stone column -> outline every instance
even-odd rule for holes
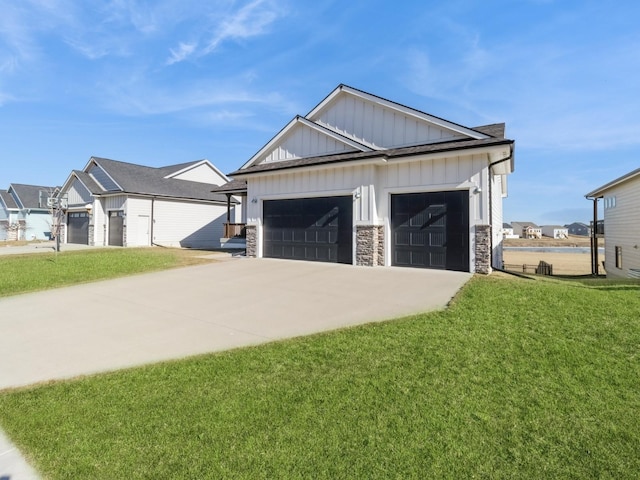
[[[255,225],[246,225],[246,257],[257,257],[257,230]]]
[[[476,225],[475,230],[475,273],[487,274],[491,273],[491,225]]]
[[[356,228],[356,265],[365,266],[377,266],[384,265],[384,231],[382,226],[370,225],[358,225]]]

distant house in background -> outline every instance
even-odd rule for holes
[[[587,224],[579,222],[575,222],[564,226],[566,227],[569,235],[584,236],[589,236],[591,231],[589,226]]]
[[[515,234],[512,226],[508,223],[503,223],[502,234],[503,238],[507,238],[511,239],[515,238],[519,238],[519,235]]]
[[[564,239],[568,238],[569,233],[567,228],[563,226],[555,225],[546,225],[541,227],[542,235],[548,237],[556,239]]]
[[[602,199],[604,206],[605,269],[609,278],[640,278],[640,168],[639,168],[600,187],[587,194],[587,198],[597,202]]]
[[[227,183],[229,179],[207,160],[202,160],[156,168],[96,157],[91,157],[84,169],[72,171],[61,190],[60,197],[67,206],[66,214],[63,224],[63,236],[66,243],[121,246],[147,246],[154,245],[197,248],[218,248],[224,232],[224,222],[240,220],[239,201],[233,197],[211,192],[214,187]]]
[[[511,222],[513,229],[515,235],[518,235],[522,238],[533,239],[542,237],[542,229],[533,222]]]
[[[0,241],[33,240],[46,240],[51,238],[51,227],[52,217],[47,206],[47,199],[55,195],[57,188],[51,187],[11,183],[7,190],[0,190]]]

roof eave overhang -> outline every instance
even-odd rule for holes
[[[276,168],[265,170],[250,172],[246,172],[238,171],[233,173],[234,178],[240,178],[279,175],[289,173],[293,171],[297,172],[306,171],[319,171],[334,168],[339,168],[353,166],[382,165],[387,163],[387,157],[383,155],[373,158],[333,161],[323,163],[307,165],[285,166],[281,168]]]
[[[601,198],[604,196],[605,192],[623,183],[633,179],[640,176],[640,168],[639,168],[600,187],[585,195],[586,199],[592,199]]]

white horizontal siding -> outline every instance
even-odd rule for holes
[[[126,227],[126,246],[138,246],[142,247],[151,245],[150,227],[151,217],[151,209],[152,199],[145,197],[139,197],[131,196],[127,199],[125,223]]]
[[[206,204],[201,204],[177,201],[161,200],[155,200],[154,208],[153,239],[154,243],[166,246],[197,248],[220,248],[220,240],[224,234],[223,225],[226,220],[226,206]]]
[[[422,144],[455,139],[464,137],[457,133],[429,123],[425,121],[357,97],[348,95],[338,97],[318,118],[313,120],[320,124],[354,140],[375,146],[377,148],[392,148],[410,145]]]
[[[605,196],[605,205],[608,198],[615,197],[615,206],[604,209],[605,239],[605,266],[608,278],[629,278],[631,269],[640,269],[640,178],[636,177],[609,190]],[[615,246],[622,247],[622,268],[616,268]]]

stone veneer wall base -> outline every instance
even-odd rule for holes
[[[382,226],[372,225],[358,225],[356,228],[356,265],[363,266],[380,266],[384,265],[384,230]]]
[[[475,273],[490,274],[492,270],[491,263],[491,225],[476,225],[475,230]]]
[[[246,257],[257,257],[257,230],[255,225],[246,225]]]

